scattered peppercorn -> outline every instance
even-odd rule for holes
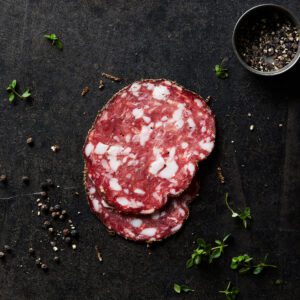
[[[51,226],[51,222],[47,220],[45,222],[44,220],[43,226],[45,229],[49,228]]]
[[[76,250],[77,247],[76,244],[72,244],[72,249],[75,250]]]
[[[23,176],[22,178],[22,182],[27,185],[28,185],[30,181],[28,176]]]
[[[44,198],[46,198],[48,194],[47,193],[46,191],[42,191],[41,193],[40,191],[40,195]]]
[[[52,218],[55,219],[58,217],[57,212],[52,212],[51,215]]]
[[[46,179],[46,182],[49,187],[54,187],[55,185],[51,179]]]
[[[3,174],[0,176],[0,182],[5,183],[7,182],[7,176]]]
[[[0,252],[0,259],[3,259],[5,257],[5,253],[1,251]]]
[[[65,218],[65,216],[61,214],[60,213],[59,218],[60,220],[64,220]]]
[[[45,213],[47,213],[49,210],[49,206],[46,204],[44,204],[41,206],[41,210]]]
[[[28,251],[30,255],[34,255],[35,254],[35,250],[33,248],[29,248]]]
[[[47,182],[43,182],[40,184],[40,188],[45,191],[47,191],[49,187],[48,186]]]
[[[49,210],[50,212],[54,212],[54,207],[52,206],[50,206]]]
[[[77,232],[75,229],[74,230],[70,230],[72,231],[70,232],[72,237],[76,237],[78,233]]]
[[[61,206],[58,204],[54,206],[54,210],[57,211],[61,210]]]
[[[64,236],[68,236],[70,233],[69,229],[65,228],[64,230],[63,228],[63,234]]]
[[[54,233],[54,229],[55,228],[51,227],[49,229],[48,227],[48,231],[50,234]]]
[[[44,263],[42,265],[41,263],[41,267],[44,271],[48,270],[48,266]]]
[[[51,150],[54,152],[58,152],[60,150],[60,146],[56,144],[56,145],[51,146]]]
[[[26,142],[29,146],[33,146],[34,145],[34,141],[32,137],[28,137],[30,138],[27,138]]]
[[[11,248],[9,245],[4,245],[4,251],[8,253],[11,252],[12,249]]]
[[[54,262],[59,263],[60,262],[60,258],[58,256],[54,256],[54,259],[53,257]]]
[[[63,215],[67,215],[67,211],[66,210],[62,210],[61,214]]]
[[[65,242],[68,244],[72,243],[71,242],[71,238],[69,237],[65,237]]]
[[[41,267],[41,258],[37,258],[35,261],[35,264],[39,267]]]

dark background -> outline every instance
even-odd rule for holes
[[[225,299],[216,292],[226,287],[229,279],[242,291],[239,299],[299,299],[299,216],[300,177],[299,154],[300,147],[299,64],[285,76],[270,79],[255,76],[243,69],[234,56],[231,44],[231,35],[235,22],[245,10],[263,1],[95,1],[0,0],[0,173],[8,175],[8,184],[0,187],[0,248],[7,243],[14,249],[0,265],[0,299]],[[200,196],[192,205],[190,219],[177,235],[147,249],[145,245],[127,241],[119,237],[112,237],[90,212],[86,202],[82,182],[83,161],[81,151],[84,140],[97,112],[116,91],[133,81],[142,78],[166,78],[174,80],[204,97],[212,95],[211,106],[217,116],[218,137],[214,153],[200,168],[202,189]],[[60,255],[62,261],[59,266],[51,261],[54,253],[49,244],[49,238],[40,225],[45,218],[36,216],[36,197],[27,194],[40,191],[39,184],[49,177],[60,187],[50,192],[50,203],[60,202],[69,212],[80,233],[77,251],[66,248]],[[194,247],[193,243],[198,236],[210,241],[231,232],[232,238],[225,254],[212,265],[187,270],[184,266]],[[269,253],[270,262],[278,265],[278,270],[267,270],[259,276],[249,275],[240,276],[229,268],[231,256],[246,253],[260,258]],[[227,190],[237,207],[251,206],[253,218],[251,228],[246,230],[231,217],[224,204],[224,195]],[[28,102],[17,100],[13,106],[8,102],[5,88],[12,79],[17,79],[21,90],[28,86],[32,88],[33,100]],[[230,79],[222,81],[215,76],[213,68],[224,56],[229,58]],[[105,81],[105,88],[102,92],[97,88],[101,72],[107,72],[126,78],[122,83]],[[38,254],[49,266],[49,272],[45,273],[36,267],[34,261],[27,253],[29,246],[33,246]],[[62,52],[52,46],[43,38],[43,34],[55,32],[66,46]],[[186,284],[195,289],[194,293],[176,296],[172,287],[174,282]],[[296,0],[274,1],[283,5],[300,17],[300,2]],[[216,166],[222,166],[226,184],[222,185],[217,181]],[[103,262],[96,261],[95,244],[102,250]],[[23,175],[30,176],[30,185],[26,187],[20,182]],[[56,143],[62,147],[60,153],[53,153],[49,148]],[[35,139],[35,145],[32,149],[25,144],[30,135]],[[84,85],[92,90],[84,97],[79,96]],[[274,285],[276,279],[284,280],[282,285]],[[254,131],[248,130],[251,124],[255,125]],[[74,191],[79,191],[80,196],[74,196]]]

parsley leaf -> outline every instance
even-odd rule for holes
[[[44,37],[50,41],[52,45],[57,47],[58,49],[63,50],[63,44],[61,40],[55,35],[57,34],[52,33],[50,34],[45,34]]]
[[[186,263],[186,267],[189,268],[193,267],[194,265],[198,265],[204,260],[209,262],[207,263],[212,263],[214,259],[215,259],[219,258],[224,251],[224,248],[228,246],[225,242],[229,238],[230,234],[229,234],[224,237],[222,241],[220,240],[215,240],[215,245],[213,248],[210,244],[206,244],[206,243],[203,239],[199,239],[197,240],[198,248],[194,249],[192,254],[190,258],[188,259]]]
[[[225,290],[221,291],[218,292],[224,294],[227,300],[232,300],[236,299],[236,297],[239,293],[239,289],[233,286],[231,288],[231,282],[229,282]]]
[[[239,212],[234,211],[229,205],[228,200],[228,193],[226,193],[225,196],[225,203],[228,209],[230,210],[232,218],[234,218],[238,217],[242,222],[245,228],[247,228],[248,222],[247,224],[247,220],[251,220],[252,219],[251,215],[251,211],[250,207],[246,207],[243,211]]]
[[[30,90],[28,88],[21,94],[19,94],[16,90],[17,86],[17,82],[14,78],[11,83],[10,82],[6,89],[8,93],[8,99],[10,103],[14,102],[15,98],[18,97],[18,98],[23,100],[31,96]]]
[[[29,90],[30,89],[26,89],[21,96],[23,98],[27,98],[31,96],[31,94]]]
[[[228,69],[224,67],[225,63],[229,60],[226,58],[224,58],[220,64],[215,65],[214,69],[215,73],[216,74],[218,78],[223,79],[227,79],[229,77],[229,73]]]
[[[181,285],[174,283],[173,288],[174,291],[179,294],[182,292],[194,292],[194,290],[185,285]]]
[[[256,275],[260,274],[264,268],[269,267],[273,268],[277,268],[277,266],[268,264],[266,263],[268,255],[268,253],[262,261],[256,264],[253,264],[253,257],[251,257],[247,254],[243,254],[245,255],[240,255],[232,258],[231,265],[230,264],[231,269],[236,270],[238,269],[240,274],[246,273],[252,269],[253,270],[252,274]]]

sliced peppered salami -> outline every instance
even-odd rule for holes
[[[166,204],[168,196],[175,196],[183,192],[189,185],[196,171],[198,162],[206,158],[213,149],[215,137],[215,126],[214,117],[210,109],[201,97],[167,80],[144,80],[129,85],[116,94],[100,112],[85,142],[84,151],[87,167],[99,194],[104,195],[107,202],[121,212],[140,214],[150,214],[159,209]]]
[[[195,179],[186,191],[168,203],[165,208],[152,214],[138,216],[130,214],[123,214],[117,211],[107,203],[104,196],[98,194],[94,184],[88,175],[86,181],[87,198],[92,211],[102,222],[108,229],[127,239],[138,241],[150,242],[159,241],[167,237],[176,233],[182,226],[189,214],[189,210],[188,205],[198,193],[199,189],[199,183],[197,179]]]

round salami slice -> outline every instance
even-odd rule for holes
[[[117,211],[107,203],[103,195],[99,195],[92,180],[87,175],[86,182],[87,198],[92,211],[102,222],[108,229],[127,239],[138,241],[150,242],[159,241],[167,237],[176,233],[182,226],[189,214],[189,210],[188,205],[198,193],[199,189],[199,182],[195,179],[188,189],[183,193],[167,204],[165,208],[152,214],[139,216],[130,214],[123,214]]]
[[[188,187],[196,171],[198,162],[206,158],[211,152],[214,146],[215,134],[215,126],[214,117],[210,109],[201,97],[167,80],[143,80],[129,85],[116,94],[99,113],[93,126],[88,135],[83,150],[89,172],[92,174],[93,181],[99,194],[103,194],[107,202],[121,212],[140,214],[150,214],[159,209],[166,204],[168,197],[178,195]]]

